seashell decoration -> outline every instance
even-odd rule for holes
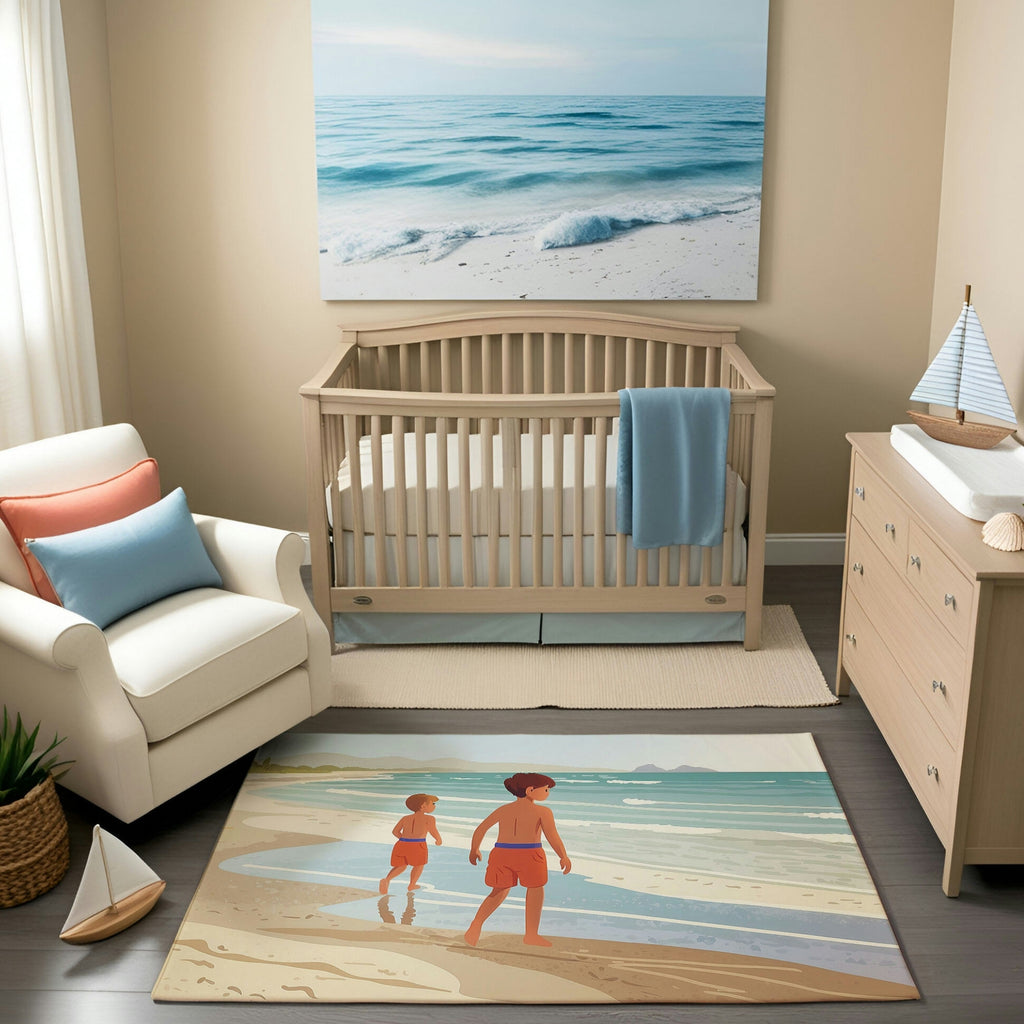
[[[988,545],[998,550],[1010,552],[1024,550],[1024,520],[1016,514],[1007,512],[997,514],[987,521],[982,528],[982,540]]]

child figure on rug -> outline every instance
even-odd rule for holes
[[[391,854],[392,869],[379,883],[379,894],[386,895],[391,881],[405,870],[407,866],[411,868],[408,890],[412,891],[421,888],[417,883],[428,860],[427,842],[426,838],[428,834],[434,838],[436,846],[443,843],[432,814],[439,798],[433,795],[418,793],[407,798],[406,805],[413,813],[402,817],[393,829],[393,834],[397,839]]]
[[[526,888],[524,944],[550,946],[551,942],[539,935],[539,926],[548,874],[546,858],[540,838],[543,833],[558,856],[563,875],[571,871],[571,863],[555,826],[553,812],[539,803],[546,800],[556,781],[541,773],[517,773],[504,781],[505,788],[516,797],[515,801],[497,808],[477,827],[472,838],[469,859],[474,866],[481,859],[480,846],[487,831],[497,823],[498,827],[497,840],[489,855],[484,883],[492,887],[491,892],[483,901],[465,936],[465,941],[474,947],[478,942],[484,922],[499,907],[516,883]]]

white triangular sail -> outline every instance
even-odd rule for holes
[[[65,932],[89,918],[152,883],[160,880],[144,861],[120,840],[98,826],[94,827],[92,844],[79,888],[67,920],[60,931]]]
[[[911,399],[979,413],[1012,423],[1017,421],[1004,384],[993,359],[985,334],[973,306],[965,302],[957,321],[936,357],[911,395]]]

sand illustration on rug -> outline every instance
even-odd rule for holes
[[[867,869],[810,734],[701,736],[385,735],[289,734],[259,750],[153,991],[155,1000],[469,1003],[772,1002],[915,999],[919,997]]]

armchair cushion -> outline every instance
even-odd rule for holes
[[[133,465],[130,469],[102,482],[58,493],[0,498],[0,516],[18,548],[38,595],[53,603],[60,603],[44,571],[25,543],[27,539],[51,537],[87,529],[125,517],[159,501],[161,495],[158,468],[155,459],[147,458]]]
[[[308,646],[305,622],[300,610],[285,604],[209,588],[201,588],[175,594],[123,618],[105,630],[111,661],[124,691],[143,724],[149,744],[171,736],[306,661]]]
[[[157,503],[113,522],[62,535],[25,541],[29,549],[42,566],[62,604],[103,628],[129,613],[172,594],[197,587],[221,587],[222,580],[207,553],[191,515],[181,487]]]

